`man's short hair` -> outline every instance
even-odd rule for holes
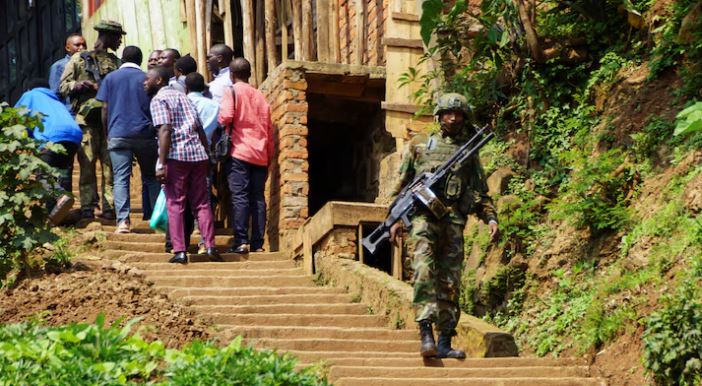
[[[25,82],[25,91],[31,90],[35,88],[50,88],[49,84],[47,80],[43,78],[31,78]]]
[[[235,75],[238,78],[242,79],[246,79],[250,78],[251,74],[251,66],[248,60],[242,57],[237,57],[232,60],[229,67],[231,73]]]
[[[180,53],[177,49],[173,48],[167,48],[162,50],[162,54],[164,52],[172,52],[175,59],[177,59],[181,58],[181,54]]]
[[[142,52],[139,47],[135,46],[128,46],[124,48],[122,56],[122,62],[125,63],[129,62],[140,66],[142,62],[143,58]]]
[[[162,78],[166,83],[166,84],[169,82],[170,78],[170,73],[169,69],[164,66],[157,66],[148,71],[152,71],[156,73],[158,77]]]
[[[197,64],[195,60],[189,55],[185,55],[175,61],[175,67],[181,74],[186,75],[193,73],[197,71]]]
[[[200,74],[196,72],[192,72],[185,77],[185,86],[189,92],[203,92],[205,89],[205,84],[204,77]]]
[[[223,59],[225,62],[229,62],[232,60],[234,53],[233,51],[230,47],[225,44],[214,44],[210,49],[211,52],[217,55],[221,55]]]
[[[69,40],[75,37],[82,37],[82,34],[77,32],[75,32],[70,34],[66,37],[65,42],[67,44]]]

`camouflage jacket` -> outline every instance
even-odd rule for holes
[[[464,224],[468,215],[474,213],[486,222],[497,219],[496,211],[491,198],[487,195],[488,190],[483,169],[478,156],[474,155],[458,173],[451,173],[440,182],[433,191],[449,209],[448,220],[453,223]],[[432,172],[454,154],[459,147],[465,142],[464,138],[454,139],[437,133],[430,135],[417,135],[408,144],[403,152],[400,170],[400,178],[393,190],[394,195],[398,194],[405,185],[410,183],[416,176],[426,172]]]
[[[86,101],[96,96],[97,92],[91,89],[83,90],[79,92],[74,92],[73,90],[77,82],[89,80],[99,84],[99,82],[92,73],[88,71],[86,61],[80,53],[75,53],[67,63],[61,78],[59,89],[60,94],[65,97],[70,95],[72,102],[73,111],[77,111],[78,107]],[[121,61],[117,56],[112,53],[105,51],[96,52],[90,50],[87,54],[95,58],[99,71],[101,77],[100,81],[109,73],[119,68]]]

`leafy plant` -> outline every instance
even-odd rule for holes
[[[678,113],[676,117],[676,126],[674,132],[674,136],[680,136],[702,131],[702,102],[697,102]]]
[[[28,135],[28,129],[42,126],[40,116],[32,116],[26,108],[12,108],[6,103],[0,103],[0,281],[1,287],[8,273],[13,270],[22,270],[28,268],[31,263],[29,259],[31,252],[45,243],[53,241],[57,238],[52,232],[48,223],[48,211],[45,204],[52,194],[48,187],[54,184],[57,177],[56,170],[40,159],[40,146],[58,152],[64,150],[61,146],[48,143],[42,145]]]
[[[211,343],[196,341],[188,344],[180,350],[166,349],[161,341],[146,342],[137,334],[132,335],[131,330],[138,319],[133,320],[120,327],[117,322],[108,327],[104,323],[104,315],[99,315],[95,324],[74,324],[58,327],[45,327],[31,323],[0,326],[0,385],[97,385],[135,385],[139,384],[180,385],[285,385],[321,386],[329,384],[316,368],[295,370],[296,362],[292,357],[279,355],[269,351],[259,351],[243,346],[241,337],[236,338],[227,347],[219,347]]]

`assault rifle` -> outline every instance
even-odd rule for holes
[[[476,127],[476,134],[456,151],[449,159],[432,173],[424,173],[416,177],[413,182],[403,188],[391,205],[389,209],[387,218],[369,235],[362,240],[362,244],[371,254],[375,253],[378,246],[382,241],[390,239],[390,227],[401,219],[407,228],[411,227],[410,217],[416,210],[419,205],[425,207],[437,218],[442,218],[449,211],[434,192],[435,185],[451,172],[456,172],[462,168],[470,158],[474,154],[495,135],[487,129],[487,125],[481,128]]]

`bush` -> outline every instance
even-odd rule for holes
[[[327,385],[326,380],[311,369],[295,371],[296,361],[290,357],[277,355],[269,351],[260,352],[242,346],[240,336],[223,348],[197,341],[187,345],[181,350],[166,349],[161,341],[146,342],[138,334],[129,335],[136,318],[121,328],[116,323],[106,328],[102,314],[94,324],[73,324],[61,327],[44,327],[34,324],[7,325],[0,327],[0,385],[134,385],[138,384],[215,385]]]
[[[40,159],[40,143],[28,136],[28,129],[42,126],[40,117],[30,115],[26,108],[11,108],[4,102],[0,106],[0,201],[0,286],[3,285],[8,273],[14,269],[24,269],[28,267],[30,253],[40,246],[57,238],[51,231],[48,221],[48,211],[45,204],[52,194],[46,184],[54,185],[57,175],[55,170]],[[61,145],[45,144],[46,149],[62,151]],[[42,175],[44,181],[38,180],[37,175]]]

